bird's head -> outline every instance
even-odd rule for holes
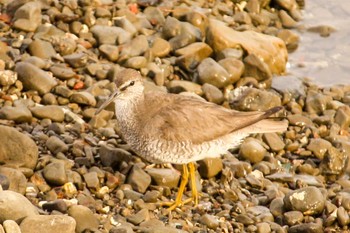
[[[107,106],[112,102],[118,99],[129,100],[131,100],[143,94],[144,87],[140,73],[135,70],[131,69],[125,69],[117,74],[115,81],[116,87],[116,89],[109,97],[99,108],[96,112],[95,114],[98,114],[100,112]]]

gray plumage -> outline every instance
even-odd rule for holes
[[[227,150],[238,146],[245,137],[252,133],[278,132],[286,130],[288,124],[284,121],[274,121],[265,119],[282,108],[279,107],[273,108],[265,112],[240,112],[228,109],[212,103],[206,102],[194,97],[158,92],[144,93],[142,78],[139,73],[134,70],[126,69],[118,74],[116,78],[116,83],[117,91],[100,107],[99,111],[113,101],[115,102],[116,115],[122,136],[125,140],[138,155],[151,162],[158,163],[167,163],[182,164],[212,157],[217,157],[226,152]]]

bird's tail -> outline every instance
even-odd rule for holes
[[[276,121],[268,119],[264,119],[264,120],[259,121],[245,128],[245,130],[247,130],[251,133],[264,133],[281,132],[286,131],[288,126],[288,121],[285,120],[281,121]]]

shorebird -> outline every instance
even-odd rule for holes
[[[263,112],[241,112],[229,109],[194,97],[160,92],[144,92],[142,77],[136,70],[126,69],[117,74],[115,81],[116,89],[95,113],[97,114],[113,101],[115,105],[115,115],[123,138],[138,155],[152,163],[170,163],[183,165],[183,172],[177,196],[174,202],[170,205],[169,210],[173,210],[177,207],[192,201],[197,205],[199,197],[195,182],[195,166],[193,162],[207,158],[218,157],[229,149],[237,147],[245,137],[253,133],[280,132],[287,129],[287,121],[274,121],[267,118],[280,110],[283,107],[275,107]],[[182,196],[190,177],[193,197],[182,202]]]

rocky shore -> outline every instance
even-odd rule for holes
[[[294,30],[302,26],[302,9],[305,3],[301,0],[194,1],[120,0],[67,0],[63,1],[43,0],[0,0],[0,232],[12,233],[57,232],[101,232],[120,233],[143,232],[152,233],[171,232],[216,232],[301,233],[348,232],[350,204],[349,164],[350,86],[318,87],[306,81],[284,75],[289,53],[298,48],[299,38]],[[276,117],[288,119],[289,129],[281,134],[272,133],[253,135],[245,140],[239,148],[228,152],[220,158],[199,161],[197,179],[202,195],[198,206],[186,205],[169,213],[159,203],[174,200],[181,173],[181,166],[173,168],[152,165],[138,157],[119,136],[112,105],[94,117],[95,111],[115,88],[114,77],[124,67],[139,70],[144,77],[147,91],[162,91],[199,96],[211,102],[242,111],[262,110],[281,105],[286,109]],[[233,90],[243,86],[251,87],[242,95]],[[184,195],[191,195],[189,187]]]

